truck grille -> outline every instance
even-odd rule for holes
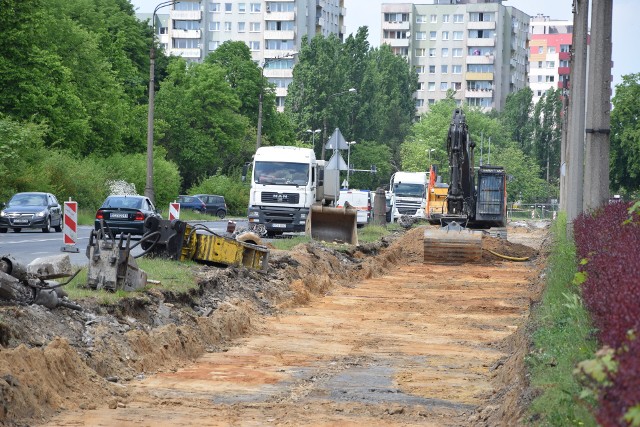
[[[403,215],[415,215],[418,209],[420,208],[421,204],[420,202],[401,202],[397,201],[396,203],[396,207],[399,213]]]
[[[299,193],[287,193],[265,192],[261,192],[261,202],[266,203],[280,203],[295,204],[299,203]]]

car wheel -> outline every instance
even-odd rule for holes
[[[54,227],[55,232],[62,232],[62,216],[59,220],[59,221],[58,225]]]
[[[44,227],[42,228],[42,232],[47,233],[51,232],[50,231],[50,217],[47,217],[45,223]]]
[[[13,232],[18,233],[22,231],[22,229],[20,228],[13,228]]]
[[[6,228],[0,228],[0,233],[7,233],[8,229]]]
[[[226,212],[223,210],[221,209],[216,212],[216,216],[221,219],[224,219],[226,215]]]

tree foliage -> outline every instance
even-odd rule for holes
[[[560,158],[562,127],[562,118],[561,120],[562,106],[561,89],[549,90],[540,98],[534,109],[532,144],[529,155],[536,160],[541,172],[541,177],[547,181],[557,183],[559,179]]]
[[[501,122],[508,132],[511,140],[516,142],[521,150],[527,155],[531,155],[533,151],[532,144],[533,123],[532,120],[534,106],[533,105],[533,93],[529,86],[516,92],[507,95],[505,106],[500,115]]]
[[[612,187],[620,192],[638,194],[640,187],[640,73],[622,76],[622,83],[617,85],[615,95],[612,102],[614,107],[611,116],[611,147],[610,164]]]

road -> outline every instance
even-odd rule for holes
[[[85,253],[86,248],[92,228],[91,226],[79,226],[77,233],[77,243],[78,253],[66,252],[62,252],[63,242],[63,233],[44,233],[39,230],[23,230],[19,233],[10,232],[6,233],[0,233],[0,255],[11,254],[17,261],[27,264],[36,258],[67,253],[70,255],[72,265],[83,266],[88,262]],[[228,219],[208,222],[198,222],[205,225],[214,231],[222,233],[226,231]],[[246,227],[246,221],[236,221],[237,227]],[[136,248],[133,253],[135,254],[141,248]],[[137,241],[138,237],[134,237],[134,241]]]

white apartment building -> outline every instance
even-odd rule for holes
[[[190,61],[200,62],[225,41],[231,40],[245,42],[252,52],[253,60],[263,68],[264,75],[276,86],[277,106],[282,111],[288,86],[292,79],[292,74],[295,58],[291,53],[299,51],[304,35],[313,38],[317,33],[326,36],[336,34],[342,40],[346,29],[344,22],[346,11],[343,0],[280,0],[276,1],[262,0],[182,0],[173,4],[169,14],[167,54],[181,56]]]
[[[566,20],[554,20],[547,16],[540,14],[531,18],[530,27],[529,85],[533,93],[533,102],[537,103],[547,90],[558,88],[568,90],[569,86],[570,64],[573,22]]]
[[[451,91],[456,102],[500,111],[504,106],[508,94],[523,88],[527,85],[527,65],[529,16],[516,8],[503,5],[501,0],[433,0],[427,4],[404,3],[398,4],[382,3],[381,42],[389,45],[396,54],[404,56],[418,73],[419,87],[415,95],[418,116],[426,111],[429,105],[446,98]]]

